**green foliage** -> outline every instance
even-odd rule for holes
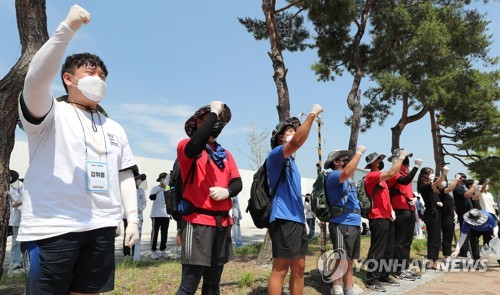
[[[304,17],[299,14],[293,14],[284,10],[282,13],[275,15],[277,24],[279,44],[278,45],[280,50],[287,50],[293,52],[298,51],[302,51],[308,48],[312,48],[313,44],[308,44],[307,41],[310,37],[309,31],[307,29],[304,24]],[[246,18],[238,18],[238,20],[256,40],[265,40],[269,39],[269,32],[265,20],[245,17]]]
[[[427,240],[425,239],[420,240],[418,239],[413,239],[412,246],[411,244],[411,249],[417,252],[418,253],[422,253],[426,252],[427,246]]]
[[[248,287],[252,286],[255,281],[255,278],[253,273],[246,272],[238,278],[238,285],[241,287]]]
[[[234,253],[242,255],[252,254],[256,254],[260,252],[260,249],[262,245],[261,243],[256,243],[245,246],[237,247],[233,248]]]

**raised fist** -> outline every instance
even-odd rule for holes
[[[447,165],[446,164],[443,168],[443,174],[446,175],[448,174],[449,170],[449,166]]]
[[[360,155],[364,155],[362,154],[366,151],[366,147],[362,146],[358,146],[356,150],[356,153]]]
[[[403,160],[411,153],[409,152],[401,149],[398,154],[398,158],[402,160]]]
[[[423,160],[421,159],[415,159],[414,164],[415,167],[420,168],[420,167],[423,162]]]
[[[71,28],[75,31],[77,31],[82,25],[83,24],[87,24],[91,21],[91,17],[90,13],[78,5],[74,4],[71,8],[65,20],[66,23],[70,25]]]
[[[223,102],[219,101],[212,101],[210,104],[210,111],[218,115],[219,116],[221,113],[224,105]]]
[[[323,113],[323,108],[322,106],[318,104],[314,104],[311,109],[310,113],[314,114],[317,117],[322,111]]]

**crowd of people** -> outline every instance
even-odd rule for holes
[[[54,33],[35,55],[30,65],[19,101],[19,116],[28,138],[30,161],[23,185],[12,186],[11,193],[13,235],[16,242],[12,244],[12,270],[22,265],[20,252],[24,253],[27,272],[26,294],[95,294],[113,290],[115,267],[114,243],[119,223],[123,221],[125,226],[123,248],[125,259],[135,258],[140,250],[134,247],[140,241],[144,210],[148,201],[141,184],[147,176],[139,173],[123,127],[105,115],[98,103],[105,97],[108,71],[103,61],[96,55],[85,53],[71,55],[65,59],[61,71],[59,67],[69,43],[77,31],[91,20],[90,14],[78,5],[74,5]],[[417,158],[411,168],[409,158],[414,155],[403,149],[396,149],[388,159],[392,166],[384,172],[384,154],[372,153],[365,157],[367,173],[364,180],[366,194],[373,202],[368,216],[371,235],[368,257],[372,262],[395,259],[400,267],[393,273],[376,269],[367,273],[366,287],[384,292],[383,284],[398,285],[396,279],[413,280],[421,277],[409,268],[410,250],[417,216],[426,223],[428,238],[428,256],[433,262],[429,267],[436,268],[440,249],[445,257],[465,255],[470,244],[473,259],[478,259],[478,238],[481,234],[484,240],[498,232],[492,200],[488,194],[489,180],[469,183],[461,172],[447,185],[446,180],[449,169],[445,167],[438,178],[430,167],[421,168],[417,180],[417,189],[425,204],[425,210],[419,208],[411,184],[423,162]],[[241,213],[239,209],[230,213],[242,188],[242,180],[235,160],[230,151],[218,142],[217,138],[231,119],[231,111],[228,105],[219,101],[200,107],[185,123],[186,138],[177,143],[177,157],[182,183],[182,196],[178,209],[181,217],[176,238],[181,249],[182,274],[177,294],[195,294],[203,277],[202,294],[219,294],[221,278],[225,265],[233,255],[231,231]],[[313,122],[324,109],[320,104],[314,104],[304,121],[291,117],[279,123],[271,133],[271,149],[266,162],[270,187],[274,188],[269,230],[272,243],[272,268],[268,285],[268,294],[281,294],[285,279],[288,274],[290,294],[303,294],[305,262],[309,242],[314,236],[314,219],[309,202],[303,203],[300,171],[293,157],[308,138]],[[333,281],[332,294],[353,294],[353,260],[360,258],[361,215],[356,187],[350,181],[367,148],[359,145],[355,151],[339,150],[329,154],[323,168],[333,170],[327,175],[326,186],[328,200],[332,208],[340,208],[329,220],[330,237],[335,249],[342,249],[347,255],[348,270],[343,277]],[[149,196],[152,206],[151,259],[169,258],[166,249],[167,234],[171,217],[165,206],[165,192],[170,182],[168,173],[161,173],[156,180],[159,184],[151,189]],[[49,87],[59,71],[67,96],[57,99],[52,96]],[[456,218],[463,229],[455,252],[451,253],[451,238]],[[17,221],[17,211],[22,204],[22,217]],[[11,185],[20,177],[11,173]]]

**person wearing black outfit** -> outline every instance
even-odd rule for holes
[[[458,220],[460,225],[460,229],[462,228],[464,220],[463,215],[473,208],[472,200],[471,199],[473,195],[476,186],[473,184],[467,189],[465,185],[466,179],[466,175],[463,173],[459,173],[454,176],[458,181],[458,183],[453,191],[453,195],[454,199],[455,209],[458,216]],[[463,257],[467,257],[467,253],[470,247],[468,237],[460,249],[459,256]]]
[[[441,241],[441,219],[439,207],[443,207],[443,203],[439,200],[439,192],[437,188],[444,180],[449,170],[448,166],[444,166],[442,175],[435,181],[435,175],[433,169],[426,167],[422,169],[418,177],[417,186],[417,190],[421,195],[426,205],[426,208],[424,214],[423,219],[427,227],[428,238],[427,243],[427,247],[428,259],[432,260],[431,268],[436,270],[438,266],[438,258]]]
[[[450,257],[452,252],[452,242],[454,231],[455,225],[458,217],[454,210],[454,199],[450,194],[455,188],[459,180],[455,179],[448,185],[444,180],[440,185],[439,191],[439,195],[440,201],[444,204],[440,209],[441,220],[442,242],[442,251],[444,258]]]
[[[419,168],[423,161],[419,159],[414,160],[414,167],[410,170],[410,165],[409,158],[414,154],[409,154],[403,161],[399,172],[392,178],[387,181],[388,186],[391,199],[391,203],[396,215],[396,219],[394,222],[394,258],[398,261],[395,278],[413,281],[422,277],[409,269],[410,250],[413,239],[413,235],[416,221],[415,210],[416,199],[413,193],[412,182]],[[393,155],[387,160],[391,161],[402,150],[398,148],[393,151]]]

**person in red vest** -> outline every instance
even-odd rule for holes
[[[412,182],[419,168],[423,161],[419,159],[414,160],[414,166],[410,171],[410,163],[409,158],[413,156],[411,152],[403,161],[399,171],[395,176],[387,181],[388,186],[391,199],[391,203],[396,216],[394,223],[394,257],[397,261],[396,278],[406,280],[413,281],[422,277],[409,269],[410,250],[412,242],[416,218],[415,213],[415,205],[417,200],[414,196],[413,191]],[[399,152],[402,148],[393,149],[393,154],[388,159],[389,161],[396,160]]]

